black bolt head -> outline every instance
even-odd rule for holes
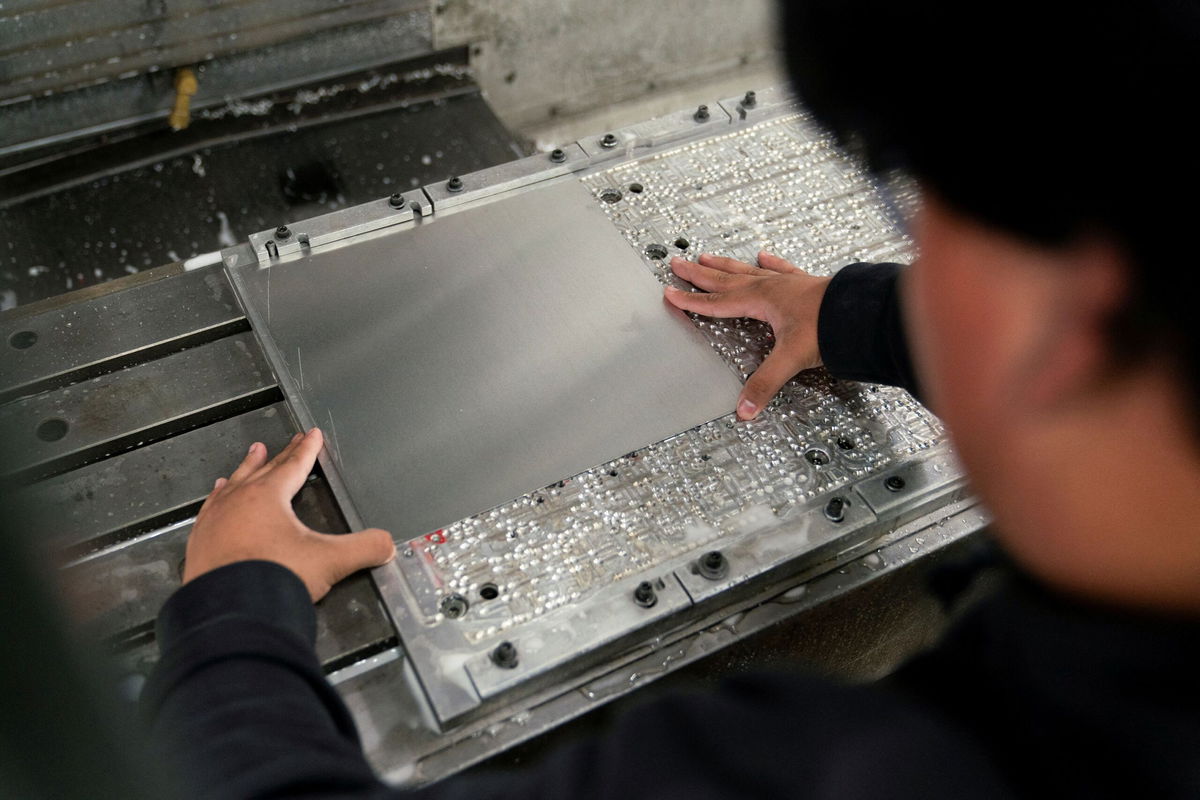
[[[703,121],[709,119],[710,117],[709,109],[707,105],[700,105],[694,115],[694,119],[698,121]]]
[[[885,487],[890,491],[895,492],[899,492],[905,487],[906,483],[904,479],[897,475],[889,476],[885,481]]]
[[[275,238],[281,240],[288,239],[291,235],[291,230],[285,225],[280,225],[275,231]]]
[[[519,665],[518,654],[515,645],[508,641],[503,641],[493,651],[490,656],[492,661],[499,667],[506,669],[512,669]]]
[[[389,205],[394,208],[399,209],[404,207],[406,202],[404,197],[399,193],[392,194],[389,199]]]
[[[697,563],[699,574],[710,580],[718,580],[725,577],[728,573],[729,566],[727,560],[720,551],[711,551],[701,556]]]
[[[566,159],[565,151],[559,148],[553,149],[550,154],[550,158],[553,162],[560,163],[564,162]]]
[[[461,191],[463,188],[463,180],[459,177],[456,176],[449,179],[447,183],[447,187],[449,191],[454,192]]]
[[[618,142],[616,135],[612,133],[606,133],[601,140],[601,144],[603,147],[610,148],[614,147]]]
[[[847,502],[843,497],[834,497],[829,500],[824,510],[825,516],[832,522],[839,523],[843,521],[845,517],[845,509]]]
[[[756,91],[747,91],[743,99],[742,104],[745,107],[749,108],[753,107],[757,104]]]
[[[634,595],[635,602],[640,606],[647,608],[654,606],[657,601],[656,593],[652,584],[648,581],[643,581],[635,588]]]

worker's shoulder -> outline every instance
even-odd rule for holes
[[[1024,792],[1058,796],[1117,796],[1200,797],[1200,694],[1195,687],[1195,664],[1200,656],[1200,620],[1101,605],[1069,594],[1017,570],[1009,570],[994,592],[971,608],[936,647],[909,662],[888,679],[888,688],[946,722],[948,729],[965,731],[999,766],[1010,783]]]

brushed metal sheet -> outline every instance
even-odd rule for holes
[[[596,199],[572,176],[502,196],[487,204],[405,225],[271,266],[235,269],[235,284],[300,417],[323,427],[351,523],[387,528],[399,541],[427,533],[732,411],[741,383],[689,320],[663,302],[659,282],[600,209]]]

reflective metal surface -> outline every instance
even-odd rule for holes
[[[71,304],[49,302],[21,307],[0,317],[0,401],[90,378],[108,371],[243,330],[247,326],[225,275],[217,269],[204,269],[157,280],[146,280],[144,272],[126,288],[89,297],[84,292]]]
[[[283,403],[274,404],[224,419],[46,479],[13,492],[8,499],[30,510],[28,534],[53,543],[54,547],[68,553],[96,547],[99,543],[120,541],[190,516],[211,490],[214,476],[231,474],[244,457],[248,442],[262,441],[270,452],[278,452],[289,440],[295,428]]]
[[[909,246],[866,175],[844,160],[785,93],[767,89],[746,108],[746,98],[712,104],[703,120],[693,110],[582,139],[555,158],[544,154],[421,188],[427,203],[412,220],[393,218],[376,231],[380,201],[287,226],[282,243],[271,230],[223,256],[247,312],[297,417],[328,432],[327,473],[354,525],[380,525],[405,540],[399,559],[373,572],[437,727],[446,732],[589,679],[614,658],[848,559],[909,520],[959,500],[965,485],[936,418],[901,390],[840,381],[816,370],[796,376],[754,422],[741,423],[728,414],[738,386],[721,370],[689,389],[697,370],[671,355],[717,355],[743,380],[754,371],[775,340],[763,322],[692,317],[684,348],[658,342],[631,346],[629,334],[648,318],[668,322],[656,287],[682,284],[667,267],[669,253],[717,252],[752,261],[759,249],[769,249],[817,274],[830,274],[848,262],[904,259]],[[596,384],[597,370],[615,374],[633,366],[633,392]],[[321,230],[326,246],[295,247],[288,239]],[[720,569],[706,566],[705,554],[715,550]],[[660,391],[637,391],[637,380]]]
[[[299,401],[298,414],[327,432],[329,454],[344,487],[350,514],[363,524],[387,528],[400,540],[423,534],[729,412],[740,383],[687,320],[664,303],[657,284],[577,179],[571,178],[418,223],[397,224],[382,232],[261,268],[255,263],[233,271],[260,337],[270,339]]]
[[[186,273],[176,264],[0,313],[0,442],[36,441],[42,450],[24,450],[54,473],[25,487],[3,487],[4,512],[28,520],[22,532],[60,564],[63,589],[84,630],[119,652],[126,669],[145,674],[157,657],[152,625],[161,605],[177,586],[189,525],[217,475],[226,475],[243,459],[248,441],[263,441],[273,453],[285,444],[295,429],[229,286],[219,266]],[[339,669],[395,645],[396,635],[368,575],[362,572],[335,586],[317,608],[317,655],[327,670]],[[336,533],[347,529],[325,482],[314,476],[293,502],[300,518],[315,529]],[[46,420],[58,420],[62,438],[49,443],[35,434]],[[265,407],[244,407],[254,397]]]
[[[865,585],[888,581],[888,577],[922,562],[936,561],[940,553],[970,540],[990,521],[985,511],[968,499],[911,522],[831,565],[805,573],[752,601],[710,615],[669,634],[647,639],[642,645],[606,659],[583,676],[496,710],[481,718],[440,732],[415,721],[426,714],[419,685],[409,660],[400,653],[386,653],[330,676],[354,713],[369,760],[390,781],[405,784],[424,783],[448,776],[518,743],[546,733],[567,721],[631,692],[640,691],[675,670],[763,631],[788,626],[815,609],[828,607]],[[753,671],[757,664],[747,662],[741,668]],[[895,609],[879,608],[878,614],[895,613]]]
[[[250,332],[244,332],[75,384],[0,405],[0,430],[9,436],[15,452],[0,468],[0,479],[10,476],[25,480],[63,472],[171,435],[181,427],[192,427],[275,401],[277,394],[270,370]],[[163,376],[186,376],[187,380],[167,379]]]
[[[722,417],[544,486],[493,509],[474,509],[436,534],[412,536],[389,568],[351,576],[318,605],[318,656],[352,710],[369,757],[390,781],[420,783],[446,776],[766,628],[835,611],[846,592],[930,562],[978,533],[987,516],[970,498],[935,417],[899,390],[837,380],[815,371],[794,379],[754,424]],[[169,268],[0,315],[0,350],[0,436],[27,439],[48,418],[69,426],[33,460],[53,473],[24,492],[44,508],[46,524],[30,532],[73,562],[61,573],[94,631],[117,647],[128,670],[144,673],[156,658],[151,619],[177,582],[187,528],[213,477],[228,471],[252,437],[276,449],[294,430],[255,339],[243,333],[247,325],[266,331],[265,308],[243,318],[218,270],[203,268],[182,278]],[[737,109],[744,97],[723,100],[704,124],[686,112],[613,132],[619,144],[592,158],[582,145],[564,145],[567,165],[595,197],[622,195],[599,206],[651,283],[673,281],[659,252],[714,251],[748,260],[763,246],[822,274],[856,259],[903,260],[909,249],[868,182],[815,132],[785,94],[763,90],[745,116]],[[440,181],[404,194],[422,200],[421,217],[278,259],[266,271],[248,242],[221,252],[237,276],[270,276],[270,316],[277,321],[279,278],[321,254],[366,253],[365,266],[417,276],[436,266],[378,242],[405,242],[464,224],[481,204],[512,203],[512,219],[486,236],[436,245],[457,248],[451,271],[490,256],[497,240],[510,250],[530,236],[556,237],[554,280],[573,269],[573,248],[589,239],[531,202],[564,166],[541,154],[494,170],[463,174],[463,190],[454,194]],[[703,338],[741,376],[753,370],[772,339],[757,322],[693,319]],[[352,312],[404,305],[421,325],[438,323],[442,297],[421,305],[415,280],[339,313],[349,334],[359,323]],[[292,407],[307,415],[296,389],[314,383],[309,351],[286,353],[267,338],[268,358]],[[321,530],[345,530],[325,481],[314,475],[295,501],[302,520]],[[326,283],[306,323],[325,342],[342,340],[323,312],[342,287]],[[478,374],[531,382],[546,371],[524,355]],[[391,330],[373,349],[378,364],[411,359],[412,339]],[[720,549],[728,569],[711,579],[697,568],[704,552]],[[501,641],[512,642],[520,658],[510,670],[489,657]],[[889,588],[872,621],[913,601]],[[634,595],[641,581],[653,581],[657,602],[646,608]],[[598,339],[622,334],[615,318],[593,321]],[[360,265],[325,262],[338,278],[352,282]],[[824,511],[834,496],[847,501],[836,523]],[[551,366],[577,371],[583,362],[560,359]],[[854,618],[841,618],[836,630],[858,627]],[[248,386],[258,408],[242,408]],[[745,670],[761,662],[739,652]],[[467,608],[442,603],[457,593]]]
[[[414,216],[413,204],[407,200],[394,203],[387,197],[372,202],[330,213],[294,227],[284,226],[250,235],[249,240],[260,261],[264,263],[278,257],[301,252],[307,248],[316,247],[335,241],[412,220]]]

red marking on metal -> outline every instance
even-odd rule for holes
[[[431,543],[438,544],[443,544],[446,540],[443,529],[440,529],[432,533],[424,535],[425,540]]]

